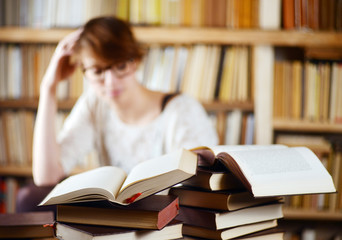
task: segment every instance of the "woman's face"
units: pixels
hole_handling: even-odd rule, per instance
[[[137,83],[135,79],[136,64],[134,60],[131,60],[113,65],[106,63],[102,61],[89,51],[82,50],[81,54],[82,66],[85,78],[89,81],[90,85],[94,88],[99,96],[108,100],[112,101],[116,101],[126,97],[130,89]]]

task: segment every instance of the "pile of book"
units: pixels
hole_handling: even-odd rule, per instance
[[[169,194],[179,197],[180,207],[180,214],[175,218],[183,222],[183,235],[190,239],[202,238],[209,239],[283,239],[284,234],[277,226],[277,220],[283,217],[282,207],[283,203],[283,196],[287,195],[306,194],[321,192],[336,192],[335,188],[331,177],[315,154],[305,147],[291,148],[281,145],[274,145],[270,146],[217,146],[212,148],[202,147],[193,150],[199,155],[197,175],[183,182],[181,186],[172,187]]]
[[[175,219],[179,212],[179,197],[170,195],[156,194],[195,175],[197,167],[197,155],[189,150],[183,149],[137,164],[129,174],[114,166],[107,166],[98,168],[69,177],[57,185],[39,205],[56,205],[57,209],[55,228],[56,237],[60,239],[118,239],[176,239],[182,237],[182,222]]]
[[[178,215],[179,204],[178,197],[167,195],[153,195],[126,206],[113,204],[107,201],[93,202],[88,202],[63,205],[57,205],[56,237],[60,239],[101,239],[105,238],[126,239],[154,239],[158,240],[167,239],[176,239],[182,237],[182,223],[174,219]]]
[[[243,188],[238,180],[228,171],[221,171],[199,168],[196,176],[183,183],[183,186],[175,187],[170,190],[170,194],[179,197],[180,203],[180,212],[176,219],[183,221],[183,235],[188,236],[210,239],[231,239],[258,232],[260,236],[264,237],[268,236],[274,239],[282,239],[282,232],[276,231],[269,232],[269,229],[275,230],[277,226],[277,219],[282,218],[282,197],[272,197],[254,198],[252,194]]]

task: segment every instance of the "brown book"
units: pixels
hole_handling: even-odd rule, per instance
[[[318,157],[307,147],[288,147],[284,145],[258,145],[214,146],[210,148],[206,147],[199,147],[192,150],[198,153],[199,161],[200,165],[215,166],[219,161],[243,183],[246,189],[252,193],[254,197],[278,196],[304,194],[323,193],[331,193],[336,191],[332,178]]]
[[[196,174],[197,164],[197,155],[190,151],[185,149],[180,149],[173,152],[159,156],[136,165],[128,175],[125,171],[115,166],[106,166],[87,171],[67,178],[57,185],[39,205],[64,204],[88,201],[102,200],[106,200],[123,205],[127,205],[173,186],[191,177]]]
[[[54,222],[54,216],[53,212],[27,212],[24,213],[0,214],[0,235],[2,239],[15,238],[31,238],[50,237],[54,236],[53,228],[52,226]]]
[[[56,225],[56,234],[57,238],[62,239],[71,239],[75,240],[80,239],[90,239],[94,240],[101,239],[129,239],[150,240],[177,239],[182,237],[182,222],[174,220],[166,226],[160,230],[154,230],[126,228],[109,227],[107,226],[91,225],[77,224],[57,222]]]
[[[319,29],[319,0],[308,0],[308,26],[310,29],[317,30]]]
[[[273,204],[269,204],[241,209],[234,211],[221,211],[209,209],[191,207],[181,206],[180,209],[179,214],[175,219],[182,221],[186,225],[196,226],[214,230],[218,230],[235,227],[237,226],[254,223],[278,219],[283,217],[282,208],[282,203],[277,203]]]
[[[283,25],[284,29],[291,29],[295,28],[295,18],[294,1],[296,0],[283,0],[282,4],[283,18]]]
[[[232,211],[244,208],[263,204],[278,201],[282,199],[280,197],[276,197],[254,198],[249,192],[243,191],[207,191],[186,187],[175,187],[171,188],[169,194],[178,196],[179,198],[180,205],[220,210],[227,210]]]
[[[123,227],[150,229],[161,229],[175,218],[178,213],[179,204],[178,197],[166,195],[152,195],[152,196],[136,202],[127,206],[117,205],[107,201],[87,203],[81,203],[70,205],[57,205],[57,221],[84,224]]]
[[[267,229],[273,228],[277,226],[277,220],[269,220],[271,221],[267,221],[249,224],[238,226],[236,227],[219,230],[206,229],[206,228],[188,225],[184,225],[183,228],[183,234],[191,236],[204,238],[209,239],[235,239],[235,238]]]
[[[235,177],[235,175],[228,171],[224,171],[205,169],[199,167],[197,171],[196,176],[194,176],[183,182],[182,181],[182,185],[192,187],[208,190],[212,191],[225,190],[243,189],[244,187],[242,183]]]

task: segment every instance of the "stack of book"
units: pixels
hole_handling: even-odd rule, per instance
[[[182,222],[175,219],[179,212],[179,201],[177,196],[156,194],[195,175],[197,167],[197,155],[189,150],[182,149],[141,163],[140,163],[127,175],[119,168],[112,166],[105,166],[72,176],[64,180],[56,186],[39,205],[57,205],[56,222],[56,236],[60,239],[109,239],[113,238],[128,239],[176,239],[182,237]]]
[[[290,148],[283,145],[273,145],[271,146],[218,146],[211,148],[204,147],[193,150],[200,155],[197,175],[183,182],[181,186],[171,188],[170,195],[179,196],[180,208],[180,214],[175,218],[183,222],[183,235],[196,238],[217,239],[283,239],[283,234],[277,227],[277,219],[283,218],[282,205],[284,195],[289,195],[336,191],[331,177],[317,157],[308,149],[303,147],[297,148]]]

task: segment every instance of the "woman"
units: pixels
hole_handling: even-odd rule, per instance
[[[57,47],[41,84],[39,104],[34,134],[33,161],[33,174],[35,184],[39,186],[53,185],[69,174],[77,162],[94,149],[98,152],[101,165],[115,165],[128,171],[138,163],[182,147],[189,148],[201,145],[217,145],[217,135],[202,106],[196,101],[188,96],[181,94],[168,94],[149,90],[138,83],[135,74],[143,55],[141,48],[135,39],[128,24],[123,21],[113,17],[100,17],[91,20],[81,29],[71,34],[61,41]],[[58,82],[68,78],[76,68],[76,64],[70,62],[71,56],[75,56],[83,70],[85,78],[89,85],[88,89],[79,99],[65,123],[57,139],[53,125],[57,114],[56,88]]]

